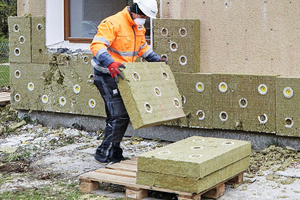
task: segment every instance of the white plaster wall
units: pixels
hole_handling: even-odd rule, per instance
[[[63,0],[46,0],[46,46],[50,45],[64,41],[64,9]]]

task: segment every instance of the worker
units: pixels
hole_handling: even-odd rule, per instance
[[[132,6],[128,6],[116,14],[105,19],[99,24],[97,33],[91,43],[90,48],[94,56],[91,62],[94,68],[94,83],[98,89],[105,103],[106,119],[106,127],[104,133],[104,138],[101,144],[96,150],[94,157],[99,163],[111,164],[124,160],[123,151],[119,145],[124,135],[130,120],[124,104],[117,86],[119,76],[123,79],[123,76],[119,69],[126,67],[121,63],[131,62],[135,62],[138,56],[143,58],[149,62],[166,62],[149,47],[145,38],[145,30],[144,25],[147,18],[156,18],[158,9],[156,0],[134,0]]]

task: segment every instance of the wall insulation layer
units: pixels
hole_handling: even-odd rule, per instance
[[[299,126],[300,118],[300,106],[299,101],[300,87],[299,89],[300,82],[299,78],[280,77],[276,79],[276,127],[277,133],[275,134],[286,136],[295,136],[300,137],[300,131],[299,133],[300,124]]]

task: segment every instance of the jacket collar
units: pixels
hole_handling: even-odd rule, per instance
[[[123,12],[125,17],[129,23],[130,26],[136,25],[133,20],[130,13],[130,7],[128,6],[124,8],[122,12]]]

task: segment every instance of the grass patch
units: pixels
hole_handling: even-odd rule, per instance
[[[20,190],[16,191],[8,191],[1,194],[0,195],[0,200],[4,199],[7,200],[38,200],[50,199],[57,200],[77,200],[81,199],[81,196],[86,195],[78,191],[78,185],[72,184],[65,184],[61,183],[58,185],[62,185],[65,187],[63,187],[56,185],[47,187],[26,189],[24,188]],[[97,197],[96,195],[92,195],[93,197]]]
[[[6,87],[10,85],[10,74],[9,65],[1,65],[0,63],[0,87]]]

